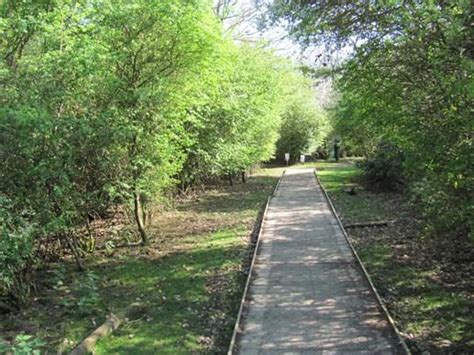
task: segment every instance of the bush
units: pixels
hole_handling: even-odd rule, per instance
[[[313,151],[312,157],[317,160],[320,159],[325,160],[329,158],[327,143],[318,147],[314,153]]]
[[[364,179],[369,189],[379,191],[396,191],[401,189],[404,185],[403,166],[404,156],[402,151],[397,146],[390,142],[380,142],[373,154],[360,164],[360,166],[364,171]]]
[[[412,188],[413,196],[420,201],[423,207],[423,213],[429,226],[439,234],[449,234],[455,236],[467,236],[474,241],[473,229],[474,231],[474,209],[472,201],[472,189],[468,184],[462,185],[452,184],[440,174],[430,174],[425,178],[420,180],[412,184]]]
[[[21,217],[16,216],[11,212],[9,200],[0,195],[0,295],[0,300],[15,301],[19,303],[25,300],[30,293],[31,285],[29,279],[29,270],[31,269],[33,244],[32,239],[33,230],[32,226],[27,224]]]

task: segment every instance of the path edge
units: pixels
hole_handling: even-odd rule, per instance
[[[233,332],[230,344],[228,350],[227,354],[230,355],[234,354],[237,336],[239,332],[239,327],[242,319],[242,315],[247,296],[248,291],[253,274],[254,265],[257,257],[259,247],[261,243],[261,236],[267,213],[269,205],[271,200],[275,195],[286,172],[285,168],[280,176],[278,181],[274,188],[272,193],[268,196],[260,224],[255,247],[253,253],[252,260],[250,265],[248,274],[242,297]]]
[[[324,194],[324,195],[330,206],[332,213],[335,217],[341,229],[346,240],[350,247],[352,253],[356,259],[359,265],[363,272],[364,276],[368,282],[371,290],[374,295],[386,318],[389,322],[394,330],[399,340],[399,343],[402,347],[406,354],[410,355],[412,354],[395,323],[388,310],[383,303],[382,299],[375,287],[370,276],[362,262],[351,241],[337,213],[333,203],[326,190],[320,180],[317,172],[317,168],[314,168],[314,173],[317,182]]]

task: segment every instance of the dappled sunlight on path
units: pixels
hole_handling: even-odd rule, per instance
[[[263,226],[263,233],[245,307],[236,350],[243,354],[278,353],[364,352],[371,353],[401,353],[396,335],[384,316],[345,239],[341,229],[315,179],[313,169],[289,169],[283,178],[270,204]]]

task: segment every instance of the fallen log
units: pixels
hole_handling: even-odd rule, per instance
[[[356,223],[344,225],[345,230],[346,229],[353,228],[372,227],[382,227],[386,226],[390,223],[393,223],[393,221],[373,221],[375,222],[370,222]]]
[[[88,336],[75,348],[71,351],[70,355],[83,355],[92,353],[94,349],[95,345],[99,339],[108,335],[118,328],[122,322],[120,318],[113,314],[110,314],[104,323]]]

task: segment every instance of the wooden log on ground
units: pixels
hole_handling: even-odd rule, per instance
[[[351,228],[373,227],[383,227],[388,225],[388,224],[394,222],[392,221],[375,221],[373,222],[354,223],[352,224],[344,225],[344,228],[348,229]]]
[[[88,336],[75,348],[71,351],[70,355],[83,355],[92,353],[94,349],[95,345],[99,339],[108,335],[118,328],[122,322],[120,318],[113,314],[110,314],[104,323]]]

